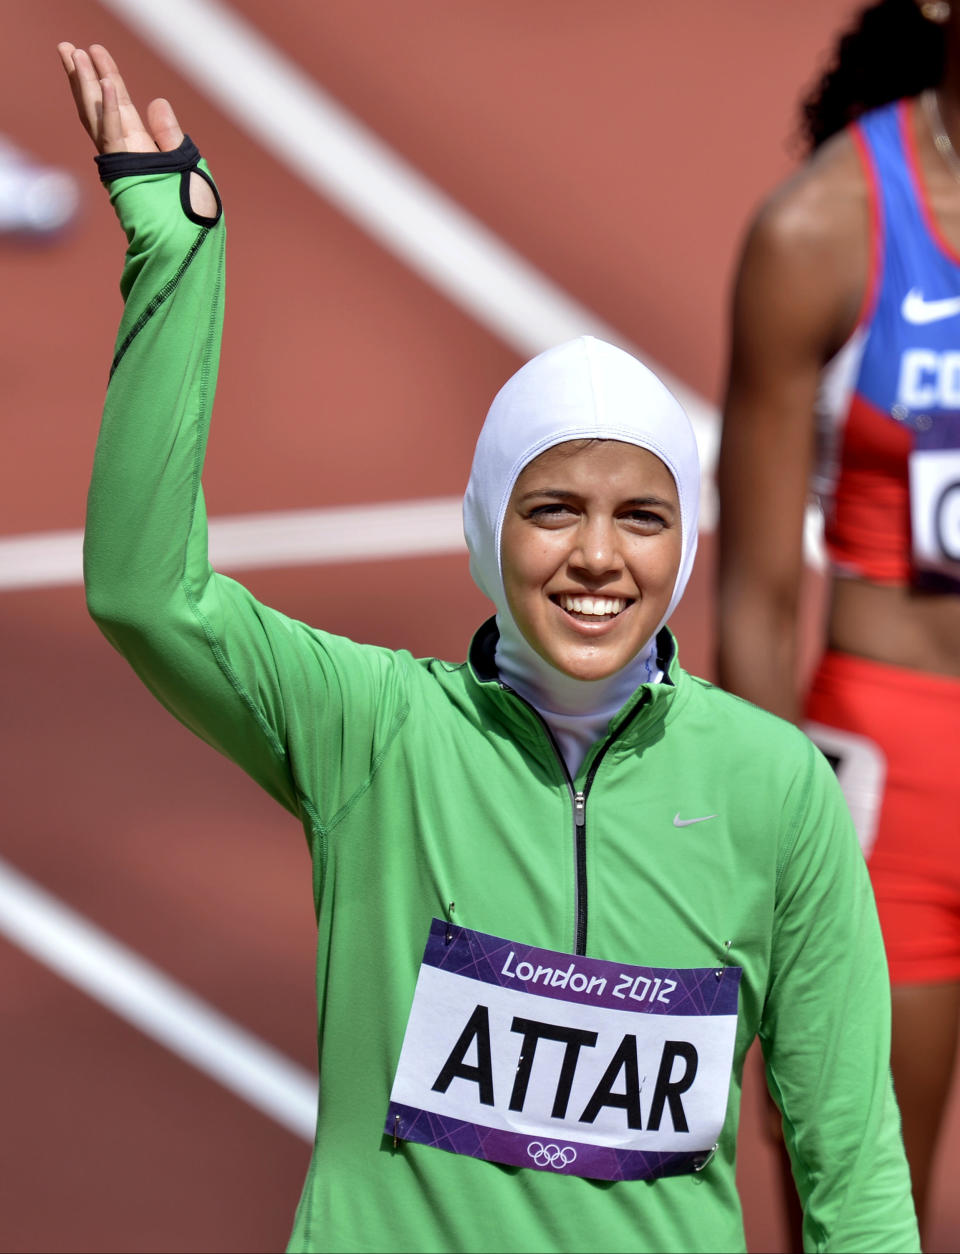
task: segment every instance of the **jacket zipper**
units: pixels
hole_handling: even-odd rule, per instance
[[[575,935],[574,952],[578,955],[584,955],[586,944],[587,912],[586,832],[585,823],[586,792],[574,792],[574,845],[575,867]]]
[[[600,764],[609,749],[626,729],[649,699],[648,693],[641,698],[617,732],[604,743],[593,763],[585,781],[583,791],[577,791],[563,755],[547,722],[535,707],[507,684],[499,680],[499,686],[516,697],[530,709],[542,725],[563,772],[573,802],[574,837],[575,932],[574,937],[574,953],[579,956],[586,956],[588,912],[588,891],[586,861],[586,805],[587,797]]]
[[[586,824],[586,806],[587,798],[600,764],[608,750],[629,724],[647,698],[642,698],[615,735],[604,742],[589,771],[582,792],[575,792],[571,783],[574,807],[575,891],[575,935],[574,954],[586,955],[588,912],[588,902]]]

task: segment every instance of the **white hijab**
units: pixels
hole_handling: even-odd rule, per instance
[[[533,704],[551,727],[573,776],[591,744],[604,733],[606,725],[641,683],[659,681],[655,637],[679,603],[691,573],[697,545],[700,473],[696,441],[689,419],[677,400],[648,368],[619,348],[586,335],[547,350],[525,364],[496,394],[479,436],[464,501],[464,530],[474,582],[494,602],[499,633],[496,660],[501,679]],[[668,467],[676,484],[681,512],[681,558],[672,596],[664,616],[647,642],[624,668],[603,680],[574,680],[543,659],[524,638],[510,611],[504,589],[501,560],[501,532],[509,499],[520,472],[538,455],[559,443],[584,438],[619,440],[650,450]]]

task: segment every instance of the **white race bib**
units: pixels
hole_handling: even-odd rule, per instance
[[[639,967],[534,948],[433,919],[396,1072],[385,1129],[390,1136],[501,1163],[602,1179],[647,1179],[699,1170],[716,1145],[726,1112],[736,1032],[740,967],[670,970]]]
[[[960,585],[960,448],[915,448],[910,455],[909,467],[912,541],[914,563],[921,585],[932,576],[934,580],[946,580]]]
[[[865,736],[816,722],[806,721],[802,729],[827,758],[835,772],[853,821],[864,857],[869,858],[875,844],[883,799],[887,765],[885,755],[877,744]]]

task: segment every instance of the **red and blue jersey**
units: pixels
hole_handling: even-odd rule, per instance
[[[911,101],[899,101],[867,113],[850,129],[866,172],[870,212],[870,276],[857,326],[849,340],[824,370],[818,402],[819,459],[816,485],[824,507],[826,545],[835,572],[879,582],[910,583],[944,591],[960,589],[960,255],[945,239],[933,215],[917,155]]]

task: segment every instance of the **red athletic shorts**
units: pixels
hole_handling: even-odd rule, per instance
[[[851,810],[871,876],[884,936],[892,983],[901,984],[960,980],[960,680],[897,668],[841,653],[829,652],[822,659],[807,699],[805,730],[831,760]]]

